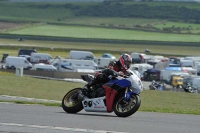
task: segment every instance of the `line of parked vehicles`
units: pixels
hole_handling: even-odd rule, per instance
[[[148,87],[152,90],[161,90],[170,89],[165,86],[172,86],[169,88],[175,91],[183,91],[193,93],[198,93],[200,90],[200,86],[199,81],[200,83],[200,76],[199,78],[200,72],[200,56],[196,56],[176,57],[172,56],[167,58],[162,56],[157,56],[147,55],[144,53],[130,53],[133,58],[133,62],[135,62],[131,67],[131,69],[140,71],[142,80],[147,81],[152,81],[151,85]]]
[[[1,62],[5,62],[5,67],[8,69],[14,69],[18,67],[22,67],[25,69],[30,70],[46,70],[50,71],[73,72],[83,72],[81,71],[88,72],[94,72],[99,69],[106,68],[110,61],[115,60],[116,60],[116,57],[108,53],[105,53],[101,55],[103,56],[99,58],[95,57],[93,53],[88,51],[70,51],[70,57],[66,59],[58,56],[56,58],[52,58],[51,54],[45,53],[39,53],[34,49],[20,49],[17,57],[11,56],[4,57]]]
[[[131,57],[132,55],[133,63],[130,68],[133,71],[137,70],[139,73],[141,79],[145,81],[155,81],[160,83],[151,82],[158,87],[161,83],[164,90],[165,84],[169,85],[173,88],[177,89],[181,89],[187,92],[191,92],[186,89],[189,83],[192,88],[199,90],[200,86],[199,81],[200,83],[200,77],[198,76],[200,72],[200,56],[176,57],[171,57],[167,58],[162,56],[157,56],[147,55],[144,53],[139,53],[134,52],[130,53]],[[14,69],[18,67],[22,67],[29,70],[46,70],[50,71],[73,72],[83,72],[92,73],[99,70],[104,68],[108,65],[110,61],[118,59],[111,54],[107,53],[102,54],[102,57],[96,57],[92,52],[88,51],[79,51],[71,50],[70,55],[68,59],[61,58],[58,56],[54,59],[50,54],[46,53],[39,53],[34,49],[19,49],[18,53],[18,57],[8,56],[4,55],[2,61],[5,61],[5,67],[9,69]],[[152,90],[152,85],[151,88]]]

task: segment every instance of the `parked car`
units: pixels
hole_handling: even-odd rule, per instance
[[[30,56],[28,55],[19,55],[19,57],[23,57],[26,58],[30,63]]]
[[[47,71],[57,71],[57,70],[53,65],[49,65],[41,63],[37,64],[34,65],[34,70],[38,70]]]
[[[39,59],[37,62],[37,64],[41,63],[46,64],[50,64],[50,60],[44,59]]]
[[[92,70],[97,70],[98,68],[97,64],[92,60],[85,60],[69,59],[55,59],[51,62],[51,66],[52,64],[58,71],[65,72],[74,72],[82,70],[82,71],[85,70],[83,71]]]
[[[18,52],[18,56],[25,55],[31,56],[32,53],[36,53],[38,52],[34,49],[19,49]]]
[[[31,64],[32,63],[36,63],[40,60],[43,59],[41,60],[46,60],[50,61],[52,58],[50,54],[46,53],[32,53],[30,59]]]
[[[134,52],[130,54],[132,58],[132,63],[143,63],[144,61],[144,56],[145,54],[140,53],[136,53]]]
[[[111,54],[107,53],[103,53],[105,54],[102,54],[102,58],[110,58],[116,60],[116,57]]]
[[[70,59],[86,60],[94,60],[95,57],[93,53],[89,51],[77,51],[71,50],[70,53]]]

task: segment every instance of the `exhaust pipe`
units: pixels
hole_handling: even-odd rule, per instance
[[[90,99],[81,92],[83,91],[79,92],[78,97],[79,100],[81,100]]]

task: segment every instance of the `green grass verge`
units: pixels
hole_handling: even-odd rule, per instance
[[[0,72],[0,80],[1,84],[0,89],[0,95],[20,96],[25,97],[36,98],[41,99],[56,100],[61,101],[63,97],[67,92],[73,88],[77,87],[81,87],[84,85],[80,83],[67,82],[50,80],[38,79],[33,78],[24,76],[25,77],[17,77],[13,74],[6,73],[4,72]],[[142,102],[141,106],[139,110],[141,111],[154,112],[175,113],[184,114],[193,114],[200,115],[200,104],[199,100],[200,96],[199,94],[192,94],[179,92],[159,91],[152,91],[146,90],[141,93],[141,98]],[[11,102],[23,104],[41,104],[49,106],[60,106],[60,104],[58,103],[41,103],[37,102],[15,101],[1,100],[0,102]]]
[[[49,106],[54,106],[61,107],[61,103],[53,103],[43,102],[39,102],[25,101],[11,100],[0,100],[0,102],[10,102],[18,104],[35,104]]]
[[[22,77],[18,77],[13,74],[12,75],[2,72],[0,72],[0,80],[1,84],[0,89],[0,95],[14,95],[24,97],[31,97],[40,99],[44,99],[61,100],[64,94],[71,89],[77,87],[81,87],[84,85],[80,83],[65,82],[61,81],[47,80],[43,80],[34,78],[26,77],[27,76]]]

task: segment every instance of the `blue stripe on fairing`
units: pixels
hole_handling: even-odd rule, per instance
[[[131,82],[125,79],[121,79],[123,80],[112,80],[109,82],[107,83],[112,84],[114,84],[117,83],[115,84],[124,88],[131,86]]]

